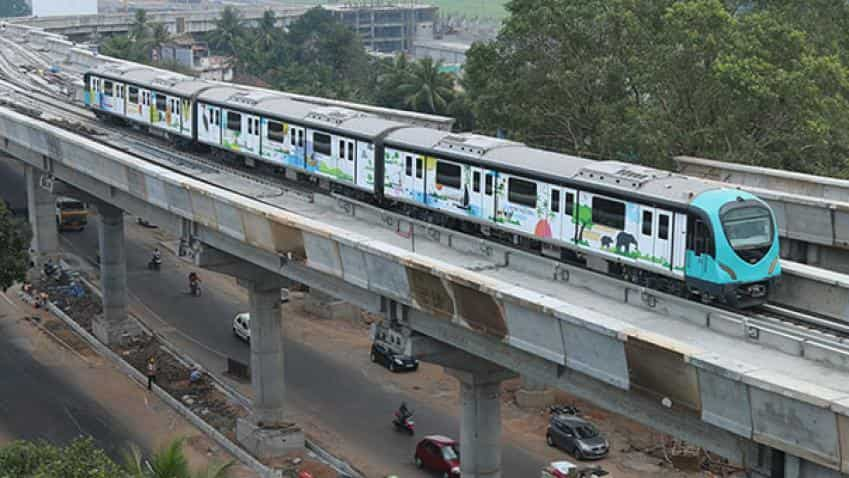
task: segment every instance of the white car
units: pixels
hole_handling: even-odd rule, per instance
[[[250,313],[244,312],[236,315],[233,320],[233,332],[235,336],[249,343],[250,343],[251,332],[250,329]]]

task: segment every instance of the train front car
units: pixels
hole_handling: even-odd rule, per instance
[[[718,300],[736,308],[746,308],[766,303],[768,292],[781,273],[779,257],[779,241],[775,218],[767,204],[752,194],[734,189],[714,189],[699,194],[691,203],[686,260],[686,281],[690,289],[699,293],[705,301]]]

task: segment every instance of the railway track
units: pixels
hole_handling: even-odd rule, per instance
[[[192,153],[175,151],[173,144],[160,138],[155,139],[133,127],[113,125],[97,119],[88,109],[69,103],[69,97],[33,90],[31,85],[19,79],[21,72],[8,57],[8,52],[0,51],[0,78],[0,88],[6,88],[20,95],[15,102],[33,112],[42,112],[42,119],[58,121],[60,128],[73,129],[74,123],[87,131],[89,136],[112,147],[179,173],[191,174],[200,180],[238,194],[250,193],[257,200],[268,203],[272,199],[287,195],[309,203],[314,202],[316,193],[327,195],[327,191],[308,187],[301,183],[289,180],[279,175],[261,175],[259,170],[227,164]],[[849,324],[817,315],[772,304],[767,304],[752,310],[744,311],[719,308],[747,320],[749,324],[781,329],[790,328],[802,336],[814,340],[824,340],[838,344],[849,340]],[[245,182],[241,187],[228,186],[227,182],[215,181],[213,177],[226,175],[231,183],[234,176]],[[395,221],[422,222],[387,210],[385,214],[396,216]],[[628,287],[632,284],[611,276],[605,277]],[[355,200],[334,194],[335,199],[357,204]],[[2,42],[11,43],[7,40],[0,38]]]

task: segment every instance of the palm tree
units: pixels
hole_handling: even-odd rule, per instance
[[[442,65],[441,61],[434,63],[431,58],[425,58],[417,62],[410,64],[409,73],[405,81],[398,88],[398,92],[402,95],[404,106],[419,112],[436,114],[445,112],[452,98],[454,82],[451,76],[438,70]]]
[[[150,39],[151,47],[156,48],[169,41],[171,37],[171,35],[164,23],[157,23],[153,25]]]
[[[378,86],[377,97],[378,102],[383,106],[390,108],[404,108],[404,97],[399,91],[400,86],[407,83],[410,75],[410,65],[405,55],[399,54],[392,60],[384,60],[380,61],[379,66],[381,71],[377,76],[377,82]]]
[[[148,19],[145,10],[141,9],[135,11],[134,19],[129,29],[129,37],[135,42],[143,41],[147,37]]]
[[[244,29],[238,12],[233,7],[229,6],[223,10],[220,18],[216,20],[216,29],[210,33],[210,42],[213,47],[228,54],[234,54],[239,39],[243,37]]]
[[[188,462],[183,451],[184,439],[175,439],[152,456],[150,460],[144,460],[140,451],[135,445],[131,446],[128,452],[124,453],[125,468],[130,477],[135,478],[226,478],[233,463],[217,464],[208,466],[199,472],[193,473],[189,470]]]

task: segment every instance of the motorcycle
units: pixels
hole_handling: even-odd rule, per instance
[[[200,281],[198,280],[196,281],[191,281],[190,284],[190,291],[191,295],[198,296],[198,298],[201,294],[201,290]]]
[[[407,432],[410,436],[414,435],[415,431],[415,422],[408,417],[402,420],[400,413],[396,411],[395,413],[395,417],[392,422],[394,426],[397,431],[402,431]]]

